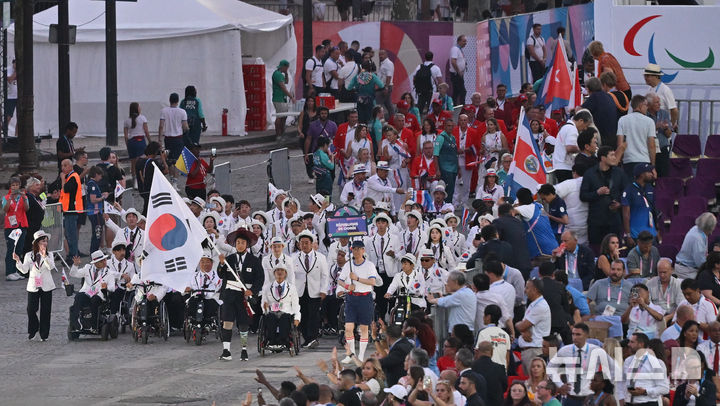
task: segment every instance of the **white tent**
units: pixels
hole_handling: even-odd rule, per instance
[[[210,134],[220,134],[222,109],[228,108],[228,132],[232,135],[244,134],[246,106],[241,63],[255,63],[259,57],[266,63],[266,84],[270,83],[271,74],[280,60],[287,59],[294,68],[297,47],[291,18],[236,0],[139,0],[135,2],[117,2],[118,129],[122,135],[122,123],[127,116],[129,102],[138,101],[153,133],[157,129],[160,109],[168,104],[169,93],[176,92],[183,98],[185,85],[195,85],[202,103]],[[77,25],[76,43],[70,46],[71,96],[72,121],[77,122],[83,135],[105,135],[105,29],[104,2],[93,0],[74,0],[69,2],[70,25]],[[49,25],[57,23],[57,8],[53,7],[34,16],[35,132],[59,134],[57,110],[58,91],[57,45],[48,43]],[[267,99],[268,122],[273,111],[268,86]]]

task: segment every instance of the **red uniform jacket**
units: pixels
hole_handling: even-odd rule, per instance
[[[400,135],[400,139],[407,145],[409,154],[414,158],[417,154],[417,137],[414,131],[406,127],[401,131]]]
[[[415,189],[423,189],[428,186],[425,184],[421,184],[420,179],[422,176],[427,175],[427,179],[433,179],[437,177],[437,169],[433,158],[427,159],[422,155],[413,158],[410,168],[410,174],[412,185]]]
[[[426,119],[432,120],[434,122],[438,135],[444,130],[444,123],[446,119],[452,119],[452,112],[443,110],[439,115],[435,115],[435,114],[431,112],[427,115]]]
[[[416,132],[421,130],[421,128],[416,116],[414,114],[410,113],[406,113],[405,116],[405,128],[409,128],[411,131]],[[394,127],[395,127],[394,122],[394,116],[390,118],[390,120],[389,124]]]

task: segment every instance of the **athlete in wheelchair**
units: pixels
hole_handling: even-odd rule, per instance
[[[193,278],[189,287],[185,288],[185,293],[190,295],[186,302],[183,330],[184,336],[187,342],[193,341],[197,345],[201,345],[204,338],[211,332],[215,332],[217,338],[219,338],[219,321],[218,312],[220,303],[219,298],[219,290],[223,282],[213,269],[213,258],[211,253],[205,250],[201,258],[198,269]]]
[[[401,258],[401,272],[396,273],[391,282],[385,295],[385,299],[395,299],[395,304],[390,312],[391,316],[390,324],[402,326],[405,321],[413,310],[426,309],[427,305],[425,298],[426,289],[424,276],[420,270],[416,267],[416,259],[415,255],[408,253]]]
[[[130,326],[131,318],[132,300],[134,292],[126,286],[135,274],[135,263],[126,259],[126,251],[127,243],[122,235],[118,234],[112,244],[112,254],[108,260],[108,267],[114,274],[116,287],[115,291],[110,294],[111,311],[117,315],[122,332],[124,333],[126,326]]]
[[[90,263],[81,268],[77,268],[81,262],[79,257],[73,258],[73,265],[70,270],[70,277],[83,278],[83,284],[79,292],[75,295],[74,302],[70,309],[69,315],[68,338],[72,340],[78,339],[80,334],[100,335],[104,341],[109,337],[116,338],[118,331],[118,322],[116,316],[110,311],[109,294],[115,290],[115,276],[107,266],[107,257],[99,250],[92,253]]]
[[[150,335],[153,334],[167,340],[169,336],[169,317],[166,305],[163,299],[167,292],[167,288],[160,284],[142,279],[141,272],[137,272],[133,277],[130,283],[126,284],[128,289],[135,287],[135,296],[134,300],[135,304],[132,309],[131,322],[133,338],[136,342],[140,341],[144,344],[146,344]]]
[[[297,328],[301,319],[301,315],[298,295],[295,286],[287,280],[287,270],[284,264],[279,264],[274,267],[273,273],[275,280],[264,288],[261,303],[263,310],[258,337],[258,351],[263,356],[266,349],[275,352],[280,352],[287,349],[292,357],[300,351],[300,337]]]

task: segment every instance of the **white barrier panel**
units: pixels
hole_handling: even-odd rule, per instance
[[[219,191],[222,194],[232,194],[232,191],[230,179],[231,170],[229,161],[224,163],[214,165],[213,173],[215,178],[215,189]]]
[[[41,224],[43,230],[52,235],[51,236],[48,242],[47,250],[50,252],[60,252],[64,250],[63,239],[64,241],[62,219],[63,219],[61,203],[55,203],[53,204],[49,204],[45,206],[44,218]]]

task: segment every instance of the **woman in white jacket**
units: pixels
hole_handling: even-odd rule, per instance
[[[25,254],[23,261],[13,252],[13,257],[16,262],[16,268],[23,274],[29,274],[27,286],[28,296],[27,312],[28,316],[28,339],[32,340],[39,330],[41,341],[46,341],[49,334],[51,310],[52,306],[52,291],[55,287],[51,272],[55,267],[53,257],[46,251],[50,235],[41,230],[34,233],[33,237],[32,250]],[[38,320],[38,309],[40,316]]]

